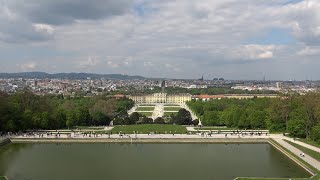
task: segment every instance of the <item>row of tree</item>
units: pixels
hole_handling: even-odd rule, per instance
[[[127,110],[134,106],[134,101],[124,98],[118,99],[102,96],[97,96],[92,98],[80,97],[67,97],[65,98],[61,95],[54,95],[38,96],[27,90],[10,95],[4,93],[0,93],[0,131],[23,131],[33,129],[52,129],[71,128],[75,126],[109,125],[110,121],[120,116],[124,116],[127,114]]]
[[[244,129],[268,129],[272,131],[283,132],[287,132],[296,137],[309,138],[320,142],[320,93],[316,92],[308,93],[304,95],[294,94],[289,94],[281,96],[278,98],[265,98],[243,99],[229,99],[213,100],[208,102],[196,101],[187,102],[189,106],[201,119],[203,125],[218,126],[225,126]]]
[[[132,113],[130,116],[120,117],[120,116],[116,118],[113,122],[114,125],[125,125],[144,124],[168,124],[187,125],[196,125],[198,124],[198,120],[194,120],[193,122],[190,112],[185,109],[180,109],[178,113],[175,115],[173,114],[169,117],[159,117],[154,120],[151,118],[147,117],[144,115],[140,114],[137,112]]]

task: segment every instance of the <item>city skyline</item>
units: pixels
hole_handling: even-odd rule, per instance
[[[320,65],[318,58],[320,54],[320,14],[318,10],[320,6],[320,2],[315,0],[279,0],[275,1],[249,0],[240,1],[230,0],[216,1],[202,0],[198,1],[180,0],[176,1],[158,0],[151,1],[145,0],[96,0],[91,2],[71,0],[45,1],[32,0],[25,2],[14,0],[0,0],[0,63],[0,72],[22,72],[38,71],[51,73],[68,72],[81,72],[103,74],[118,74],[139,75],[152,78],[196,79],[204,75],[205,79],[219,78],[232,79],[268,80],[320,80],[320,74],[317,69]]]

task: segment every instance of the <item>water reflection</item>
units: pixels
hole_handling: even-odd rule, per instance
[[[0,173],[7,176],[12,180],[23,180],[30,177],[34,180],[42,180],[71,179],[83,180],[92,179],[93,175],[97,179],[105,179],[106,175],[108,179],[117,180],[136,179],[141,180],[153,179],[155,180],[172,179],[182,180],[207,179],[217,179],[221,180],[233,179],[238,176],[289,177],[308,177],[309,175],[297,165],[283,155],[274,148],[268,144],[123,144],[98,143],[92,144],[73,144],[60,143],[56,144],[14,144],[0,149]]]

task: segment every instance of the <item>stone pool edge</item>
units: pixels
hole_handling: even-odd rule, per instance
[[[270,139],[262,138],[243,138],[235,139],[237,138],[224,139],[220,138],[214,139],[203,139],[193,138],[195,139],[189,138],[170,138],[156,139],[152,138],[148,139],[149,138],[136,139],[132,138],[132,139],[127,138],[111,139],[90,138],[76,139],[66,139],[38,138],[12,138],[11,141],[13,143],[268,143]]]

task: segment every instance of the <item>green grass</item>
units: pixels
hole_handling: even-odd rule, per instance
[[[182,107],[164,107],[164,111],[179,111],[181,108]]]
[[[307,139],[297,139],[297,140],[305,143],[316,147],[320,148],[320,144],[314,141]]]
[[[7,178],[3,176],[0,176],[0,180],[7,180]]]
[[[141,115],[143,115],[148,117],[152,116],[153,112],[137,112]]]
[[[177,115],[177,112],[164,112],[164,116],[171,116],[173,113],[173,115]]]
[[[135,109],[137,110],[135,111],[153,111],[155,107],[139,107]]]
[[[164,106],[179,106],[180,108],[180,105],[176,104],[164,104]]]
[[[156,106],[153,104],[141,104],[138,106]]]
[[[300,145],[287,140],[283,140],[285,141],[291,145],[297,148],[306,154],[307,154],[317,160],[320,161],[320,153],[310,149],[302,146]]]
[[[165,125],[155,124],[144,124],[142,125],[134,125],[120,126],[116,126],[110,131],[113,133],[117,133],[121,131],[123,132],[121,133],[131,134],[134,132],[132,131],[138,132],[143,134],[147,134],[151,132],[156,132],[164,134],[167,131],[168,134],[171,131],[172,134],[174,132],[178,134],[186,133],[187,131],[186,127],[179,125],[171,125],[163,124]]]

